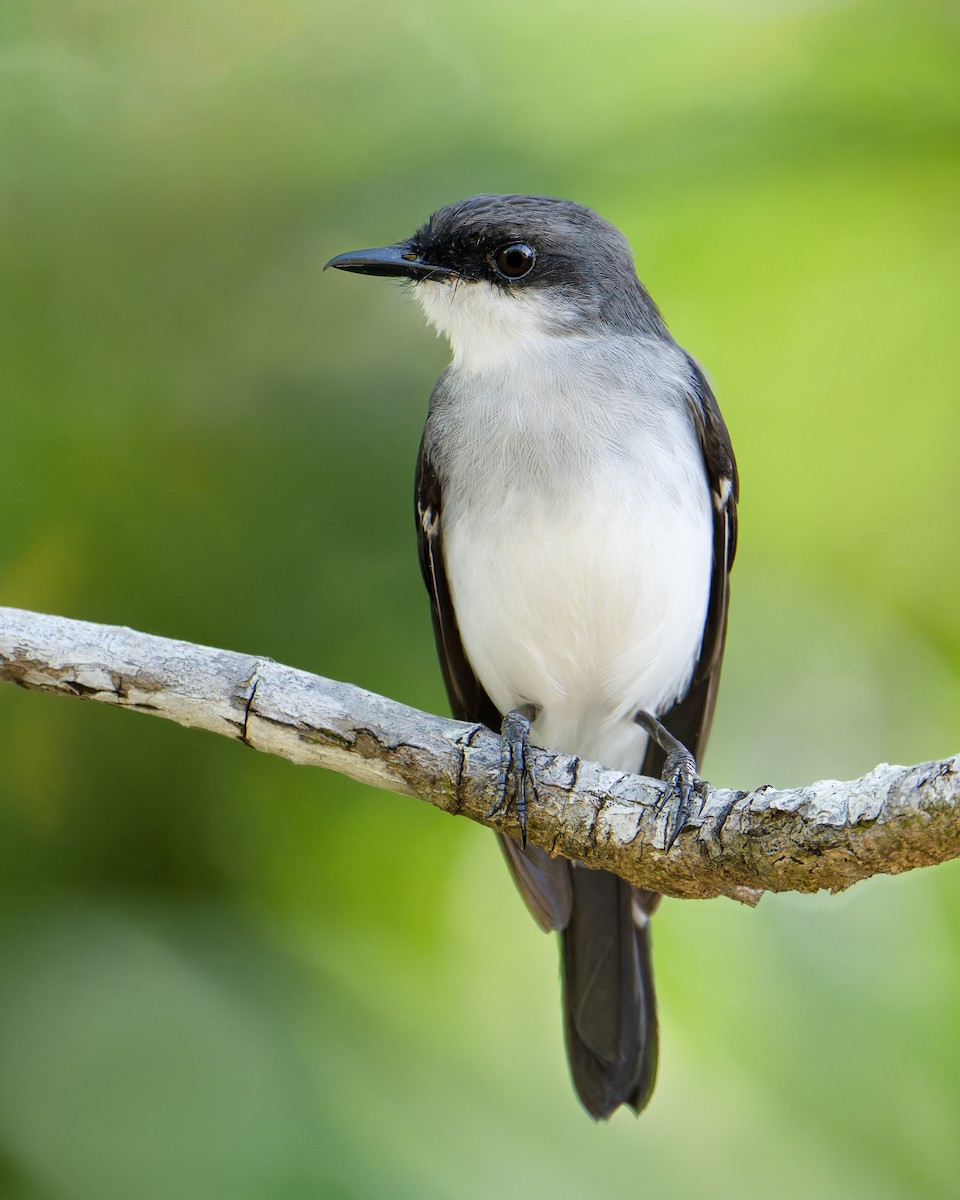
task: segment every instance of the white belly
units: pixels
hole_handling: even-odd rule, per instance
[[[544,496],[528,485],[513,489],[507,479],[496,504],[444,506],[444,539],[447,570],[465,652],[485,689],[501,712],[529,702],[540,711],[532,732],[538,745],[587,757],[624,770],[639,770],[647,738],[632,719],[636,710],[664,711],[685,691],[698,655],[707,611],[712,563],[712,527],[708,488],[692,429],[677,429],[685,454],[669,441],[645,454],[642,468],[634,468],[627,459],[571,483],[570,497]]]

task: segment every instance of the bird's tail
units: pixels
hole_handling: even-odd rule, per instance
[[[572,913],[562,936],[562,951],[566,1042],[573,1079],[583,1105],[597,1119],[607,1118],[620,1104],[628,1104],[638,1113],[646,1106],[654,1086],[658,1055],[658,1030],[650,948],[648,918],[660,896],[636,889],[610,873],[572,866]]]

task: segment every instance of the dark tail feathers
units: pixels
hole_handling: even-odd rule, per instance
[[[659,897],[635,889],[613,875],[575,865],[571,870],[573,897],[571,920],[562,934],[562,950],[566,1041],[574,1082],[583,1105],[597,1119],[607,1118],[620,1104],[628,1104],[638,1113],[646,1106],[654,1086],[658,1054],[658,1032],[647,917]]]

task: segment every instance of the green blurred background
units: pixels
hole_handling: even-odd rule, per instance
[[[944,0],[532,4],[293,0],[5,0],[0,10],[0,393],[0,601],[267,655],[445,712],[410,513],[413,467],[427,396],[446,356],[400,288],[320,271],[331,254],[406,236],[437,206],[479,191],[544,191],[588,203],[624,230],[674,333],[709,369],[736,445],[743,479],[742,530],[724,687],[705,775],[731,787],[855,776],[881,761],[915,762],[960,750],[960,393],[956,381],[960,215],[960,9]],[[664,904],[655,929],[663,1042],[660,1082],[649,1112],[595,1127],[575,1103],[562,1052],[555,944],[530,922],[487,832],[430,809],[160,722],[7,688],[0,690],[0,1195],[5,1200],[297,1200],[308,1197],[942,1197],[956,1195],[960,1159],[960,870],[955,866],[868,882],[842,897],[767,897],[755,912],[724,902]]]

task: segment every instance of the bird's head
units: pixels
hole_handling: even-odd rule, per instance
[[[441,208],[409,239],[389,246],[338,255],[325,265],[350,272],[396,277],[411,282],[429,320],[450,342],[457,363],[475,369],[521,352],[523,342],[559,335],[592,334],[602,328],[616,334],[666,333],[658,311],[637,278],[629,245],[619,231],[588,208],[566,200],[524,195],[481,195]]]

